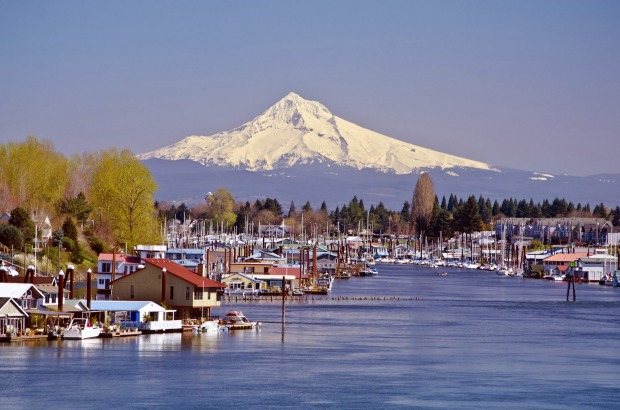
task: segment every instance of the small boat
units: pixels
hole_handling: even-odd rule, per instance
[[[215,320],[209,320],[205,321],[196,328],[195,331],[202,332],[209,332],[216,331],[220,330],[220,325],[218,319],[213,319]]]
[[[374,276],[378,274],[378,272],[376,269],[372,268],[369,267],[371,266],[365,265],[361,270],[360,268],[359,275],[362,276]]]
[[[241,311],[229,311],[224,318],[219,321],[219,325],[223,326],[231,330],[247,329],[251,329],[256,327],[261,324],[258,322],[253,322],[248,319]]]
[[[304,293],[301,289],[297,288],[294,288],[292,292],[292,296],[303,296],[304,294]]]
[[[446,272],[438,272],[436,273],[440,276],[448,276],[448,273]]]
[[[103,329],[97,325],[93,325],[88,319],[80,318],[74,318],[69,325],[62,334],[62,339],[75,339],[79,340],[99,337]]]
[[[330,289],[328,287],[324,286],[308,286],[303,289],[303,293],[306,294],[313,294],[326,295],[330,293]]]
[[[197,329],[200,325],[196,320],[192,319],[184,319],[182,323],[182,331],[191,331]]]

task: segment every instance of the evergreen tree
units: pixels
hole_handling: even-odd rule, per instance
[[[450,196],[448,202],[447,210],[451,213],[455,213],[454,212],[458,205],[458,201],[457,197],[453,194],[450,194]]]
[[[296,214],[296,209],[293,201],[292,200],[289,209],[289,211],[287,217],[290,218],[294,217]]]
[[[408,223],[410,222],[410,217],[411,213],[409,201],[405,201],[402,208],[400,213],[401,219],[403,222]]]
[[[15,249],[22,249],[24,243],[22,231],[16,227],[12,225],[8,224],[0,225],[0,243],[5,246],[9,247],[13,247]]]
[[[596,205],[592,213],[593,217],[597,217],[607,219],[608,214],[607,213],[606,209],[603,203],[598,204],[600,205]]]
[[[492,220],[492,209],[491,204],[489,199],[487,199],[484,204],[481,211],[480,216],[484,224],[490,224]]]
[[[615,228],[620,227],[620,206],[616,206],[615,210],[613,211],[612,222],[612,223]]]
[[[64,236],[69,238],[75,243],[79,242],[78,241],[78,231],[72,219],[68,217],[64,221],[62,225],[62,230],[64,234]]]
[[[527,202],[523,199],[518,203],[516,211],[516,217],[523,218],[529,217],[530,211],[529,213],[529,208]]]
[[[325,201],[323,201],[321,205],[320,210],[323,214],[327,214],[328,211],[327,206]]]
[[[499,215],[500,211],[500,206],[497,200],[495,200],[493,204],[492,211],[492,216],[495,216]]]
[[[17,207],[10,212],[10,217],[8,223],[21,231],[24,243],[29,244],[33,242],[35,234],[35,225],[27,211],[21,207]]]

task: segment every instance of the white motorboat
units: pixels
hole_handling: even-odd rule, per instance
[[[260,323],[251,321],[240,311],[229,311],[224,318],[219,321],[219,324],[228,328],[232,330],[237,329],[249,329],[257,327]]]
[[[209,332],[221,330],[220,329],[219,321],[216,319],[213,320],[208,320],[201,323],[199,327],[196,328],[196,331],[203,332]]]
[[[62,339],[75,339],[79,340],[99,337],[99,336],[103,329],[97,325],[93,325],[88,319],[82,318],[74,318],[69,325],[62,334]]]

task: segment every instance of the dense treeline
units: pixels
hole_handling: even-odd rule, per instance
[[[173,204],[159,204],[161,217],[181,221],[187,218],[209,220],[213,229],[220,229],[223,221],[225,229],[240,232],[256,231],[259,225],[278,225],[283,222],[297,233],[301,231],[302,223],[305,232],[324,234],[328,232],[335,234],[336,232],[354,234],[365,231],[367,224],[374,234],[409,235],[419,233],[413,218],[416,214],[409,201],[405,201],[400,211],[388,210],[383,203],[366,207],[363,200],[355,196],[346,204],[329,211],[325,202],[315,211],[309,202],[299,209],[292,202],[286,211],[277,199],[271,198],[249,202],[234,202],[226,189],[222,188],[213,196],[225,196],[229,198],[225,211],[215,212],[206,204],[189,209],[184,203],[177,207]],[[448,237],[456,233],[470,234],[483,229],[490,229],[492,220],[505,217],[537,218],[542,217],[598,217],[612,219],[614,226],[620,226],[620,206],[609,212],[603,204],[597,205],[592,212],[589,204],[574,204],[558,198],[535,203],[533,200],[504,199],[501,203],[489,198],[470,196],[464,199],[451,194],[448,198],[444,197],[440,200],[435,196],[432,200],[432,209],[425,233],[430,238]]]

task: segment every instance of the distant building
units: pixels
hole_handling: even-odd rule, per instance
[[[129,255],[122,253],[101,253],[98,258],[97,281],[97,294],[102,295],[104,299],[109,298],[111,291],[110,283],[115,280],[134,272],[143,266],[141,258],[136,256]],[[115,266],[114,272],[113,270],[113,266]]]

